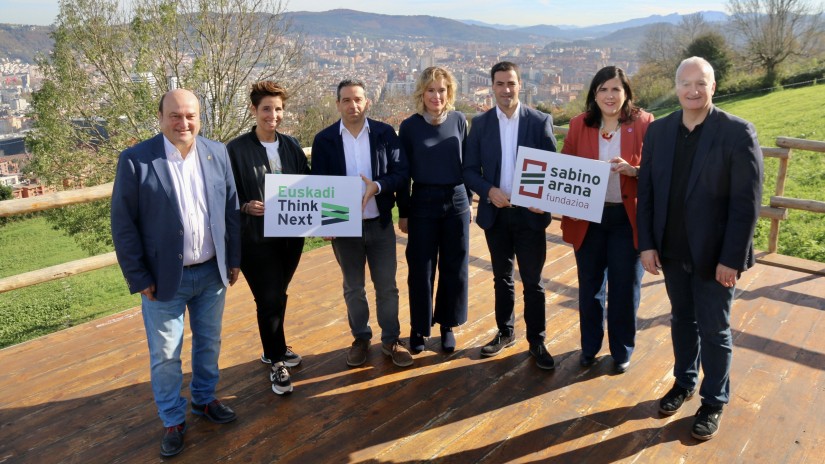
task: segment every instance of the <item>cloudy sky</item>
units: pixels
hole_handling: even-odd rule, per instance
[[[635,18],[676,13],[684,14],[700,11],[725,11],[726,1],[694,0],[628,0],[611,2],[591,0],[442,0],[438,1],[418,0],[361,0],[357,1],[327,0],[290,0],[287,9],[293,11],[324,11],[339,8],[346,8],[375,13],[406,15],[426,15],[458,19],[470,19],[490,23],[526,26],[539,24],[584,26],[617,22]],[[58,0],[0,0],[0,23],[12,23],[46,25],[53,23],[58,11]]]

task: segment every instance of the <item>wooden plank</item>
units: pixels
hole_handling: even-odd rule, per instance
[[[818,152],[825,153],[825,141],[818,141],[786,137],[777,137],[776,141],[776,145],[782,148],[797,149]]]
[[[0,201],[0,217],[5,217],[57,208],[77,204],[106,199],[111,197],[113,186],[113,182],[80,189],[61,191],[29,198]]]
[[[116,264],[117,260],[115,252],[108,253],[65,263],[0,279],[0,293],[18,289],[33,285],[63,278],[99,269]]]
[[[549,230],[544,277],[547,289],[547,345],[559,364],[554,372],[539,371],[526,350],[521,284],[517,282],[516,345],[493,359],[480,358],[479,349],[495,333],[492,275],[484,235],[474,226],[471,239],[470,320],[457,330],[459,349],[450,355],[440,353],[438,336],[431,338],[411,369],[396,368],[380,351],[376,337],[366,366],[351,370],[344,362],[351,340],[342,296],[341,275],[329,246],[304,254],[292,285],[286,321],[287,341],[305,358],[302,366],[292,369],[295,393],[282,397],[273,394],[260,355],[254,302],[243,278],[227,293],[218,395],[238,412],[238,422],[221,426],[189,414],[185,452],[174,460],[182,462],[242,461],[253,462],[591,462],[617,461],[638,462],[822,462],[825,458],[825,336],[825,286],[820,276],[760,264],[741,276],[731,318],[734,339],[733,398],[718,438],[700,445],[690,437],[691,416],[700,403],[697,395],[676,417],[661,417],[657,411],[658,400],[673,384],[668,300],[662,276],[644,276],[636,349],[629,372],[614,376],[606,342],[597,365],[584,370],[579,366],[578,293],[574,255],[553,224]],[[148,363],[140,310],[133,310],[0,350],[4,376],[0,376],[0,462],[161,462],[158,453],[161,429],[151,398]],[[410,330],[403,234],[397,240],[401,335]],[[190,382],[190,339],[187,331],[183,354],[184,384]]]
[[[758,252],[756,255],[756,261],[761,264],[778,267],[790,270],[825,276],[825,264],[784,255],[774,253]]]
[[[821,201],[804,199],[800,199],[778,196],[772,196],[770,199],[770,206],[776,208],[787,208],[819,213],[825,213],[825,202]]]

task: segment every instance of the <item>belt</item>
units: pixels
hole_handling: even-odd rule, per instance
[[[378,216],[373,218],[363,219],[364,224],[365,223],[370,222],[374,222],[379,220],[380,218],[380,216]]]
[[[616,203],[610,202],[605,202],[604,205],[604,207],[613,207],[624,206],[624,204],[620,202]]]
[[[211,263],[211,262],[216,259],[213,257],[206,261],[189,265],[184,265],[183,268],[186,269],[192,269],[196,268],[205,264]]]

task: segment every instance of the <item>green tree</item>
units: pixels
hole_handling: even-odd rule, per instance
[[[63,0],[54,28],[54,48],[52,54],[38,61],[45,78],[41,90],[33,95],[34,130],[26,140],[33,154],[31,168],[44,182],[59,187],[89,186],[112,181],[118,156],[123,149],[157,132],[157,103],[161,94],[174,87],[192,89],[201,99],[202,135],[225,142],[249,128],[251,117],[247,110],[248,86],[253,81],[264,79],[290,80],[302,59],[302,43],[290,35],[290,25],[283,16],[284,3],[280,0],[138,0],[126,3],[115,0]],[[66,208],[49,216],[53,223],[75,236],[81,246],[89,252],[98,252],[110,243],[108,205],[102,204]]]
[[[806,0],[729,0],[727,6],[730,16],[730,23],[744,44],[744,53],[750,60],[759,65],[765,70],[764,84],[772,86],[778,82],[780,66],[789,58],[795,56],[807,56],[814,51],[822,51],[823,12],[821,4],[816,4]]]
[[[6,185],[0,184],[0,201],[11,199],[13,196],[13,192],[12,188]]]
[[[694,56],[698,56],[707,60],[713,66],[717,85],[723,82],[731,67],[731,62],[728,51],[728,46],[724,36],[716,32],[708,32],[694,39],[686,48],[684,54],[684,58]]]

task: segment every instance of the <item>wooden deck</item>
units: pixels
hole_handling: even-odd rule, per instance
[[[305,254],[291,288],[286,330],[289,342],[305,361],[293,370],[294,394],[282,398],[271,392],[266,367],[257,359],[261,352],[251,295],[243,279],[228,292],[218,395],[240,415],[235,423],[221,426],[189,414],[185,451],[173,460],[181,462],[397,463],[402,462],[468,463],[535,462],[584,463],[622,462],[667,463],[825,463],[825,278],[760,264],[744,275],[732,313],[735,346],[732,373],[732,397],[718,437],[703,444],[690,437],[691,416],[699,404],[698,394],[681,413],[667,419],[657,413],[657,399],[672,386],[672,354],[669,330],[669,305],[661,278],[645,277],[636,352],[629,372],[613,376],[608,355],[589,370],[578,367],[577,273],[571,248],[561,242],[556,220],[548,233],[548,260],[543,274],[547,284],[547,342],[560,367],[551,373],[538,369],[527,353],[520,299],[517,303],[517,344],[496,358],[480,359],[479,349],[495,332],[489,255],[480,229],[472,225],[470,321],[456,332],[460,349],[448,356],[439,352],[437,336],[409,369],[397,369],[381,353],[376,336],[367,365],[354,369],[345,366],[345,353],[351,342],[342,297],[340,273],[329,246]],[[158,462],[161,428],[151,396],[147,350],[139,309],[133,309],[0,351],[0,462]],[[399,234],[398,246],[402,336],[409,333],[403,234]]]

